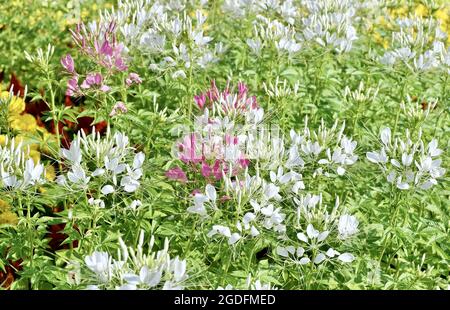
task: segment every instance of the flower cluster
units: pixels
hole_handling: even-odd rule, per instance
[[[68,170],[66,175],[58,175],[57,182],[71,190],[94,188],[99,188],[100,192],[104,197],[114,193],[133,193],[141,186],[139,181],[143,174],[142,168],[145,158],[144,152],[134,153],[134,149],[130,146],[128,137],[124,134],[119,132],[112,135],[108,129],[105,137],[101,137],[99,133],[94,131],[91,135],[87,135],[81,130],[72,142],[70,148],[61,150],[61,155]]]
[[[97,90],[101,92],[109,92],[111,88],[107,84],[107,80],[117,72],[124,72],[128,71],[128,60],[127,51],[123,43],[119,42],[117,38],[117,25],[115,21],[111,21],[108,23],[91,23],[87,26],[83,23],[79,23],[74,30],[71,30],[73,40],[83,54],[93,63],[97,65],[99,71],[93,72],[88,72],[81,83],[79,83],[80,75],[76,72],[74,58],[69,54],[61,58],[61,64],[70,78],[67,83],[66,95],[71,96],[81,96],[89,90]],[[123,83],[128,87],[135,83],[140,84],[143,80],[135,73],[130,73]],[[102,70],[106,71],[103,75]]]
[[[292,25],[299,14],[298,9],[294,4],[292,0],[264,0],[260,1],[252,0],[225,0],[222,6],[223,12],[230,14],[230,17],[235,18],[239,18],[248,17],[252,14],[258,14],[259,16],[266,15],[278,15],[282,17],[284,21]]]
[[[127,247],[120,237],[119,239],[120,247],[119,255],[117,259],[113,257],[107,252],[94,251],[92,254],[85,257],[85,262],[86,266],[90,271],[90,282],[96,284],[89,284],[86,288],[91,290],[106,289],[131,290],[144,289],[162,289],[166,290],[179,289],[183,289],[183,283],[188,277],[186,270],[187,261],[177,258],[171,258],[168,252],[169,248],[169,241],[165,238],[164,248],[154,253],[153,249],[155,240],[152,235],[148,245],[148,252],[144,254],[144,232],[141,230],[139,241],[137,248]]]
[[[355,17],[354,0],[322,0],[316,1],[305,0],[303,2],[309,13],[307,17],[302,18],[303,27],[302,34],[305,41],[316,42],[321,46],[333,49],[339,53],[349,52],[352,48],[353,43],[357,38],[356,28],[353,25]]]
[[[317,131],[311,131],[308,127],[308,121],[306,118],[303,133],[298,133],[293,130],[290,131],[291,143],[288,153],[288,158],[285,164],[286,167],[292,169],[298,169],[301,171],[306,168],[314,168],[313,176],[321,175],[330,176],[331,170],[341,176],[346,173],[346,167],[352,165],[357,161],[358,157],[354,152],[358,143],[343,134],[345,127],[345,122],[338,128],[338,122],[337,120],[331,128],[326,127],[323,121]]]
[[[233,129],[234,123],[240,120],[244,128],[250,128],[254,130],[241,131],[238,140],[245,141],[244,145],[239,145],[240,155],[255,161],[249,162],[238,171],[218,165],[213,170],[217,177],[207,184],[204,191],[197,190],[193,191],[192,202],[186,211],[198,215],[205,220],[213,219],[211,229],[206,236],[213,238],[226,239],[229,245],[233,245],[242,240],[259,236],[263,232],[274,232],[277,237],[284,238],[287,232],[286,221],[287,214],[281,200],[306,188],[301,173],[309,173],[313,176],[322,175],[331,176],[330,172],[334,172],[338,175],[343,175],[347,167],[353,165],[359,157],[354,153],[357,143],[344,135],[345,124],[339,125],[338,121],[330,128],[326,127],[323,121],[317,131],[308,129],[308,120],[305,121],[305,127],[302,133],[290,132],[291,141],[286,150],[283,134],[273,128],[269,130],[264,126],[255,126],[261,122],[254,123],[254,118],[242,117],[258,109],[254,98],[249,101],[246,95],[246,86],[239,84],[239,94],[231,95],[229,91],[219,92],[214,83],[212,88],[204,94],[195,97],[197,104],[206,112],[201,123],[200,130],[206,128],[210,131],[217,122],[223,127],[224,120],[227,129]],[[205,151],[211,149],[202,144],[202,156],[194,157],[196,136],[191,134],[190,139],[184,141],[183,152],[177,154],[182,161],[196,164],[203,163]],[[177,167],[169,171],[172,177],[184,182],[187,180],[184,171]],[[224,220],[229,216],[233,218],[234,225],[226,225],[217,222],[219,213]],[[214,116],[225,113],[225,117],[211,118],[209,114],[209,108]],[[252,176],[248,173],[248,169],[256,169],[256,175]],[[221,153],[209,153],[213,158]],[[345,223],[345,216],[341,222]]]
[[[254,29],[254,37],[246,39],[246,42],[252,52],[257,55],[260,55],[263,48],[274,47],[278,54],[282,55],[285,54],[292,56],[300,51],[302,46],[297,38],[295,28],[290,25],[285,25],[284,23],[277,20],[272,20],[261,15],[258,15]]]
[[[206,21],[207,17],[199,10],[195,11],[192,17],[186,14],[187,9],[184,2],[177,3],[173,2],[165,3],[157,1],[144,1],[129,0],[120,1],[117,10],[111,12],[105,11],[102,18],[105,21],[116,21],[119,28],[125,39],[125,43],[130,47],[130,55],[142,55],[150,60],[150,69],[157,72],[169,70],[174,78],[185,78],[189,70],[197,68],[204,68],[217,60],[216,55],[225,51],[222,44],[211,45],[212,37],[205,35]]]
[[[193,199],[193,205],[186,210],[190,213],[195,213],[208,218],[208,213],[213,214],[219,210],[218,204],[230,200],[237,206],[236,211],[241,215],[235,225],[232,227],[214,224],[207,235],[209,237],[219,236],[227,238],[229,245],[233,245],[242,238],[259,236],[261,231],[265,230],[272,231],[278,234],[282,234],[286,231],[286,227],[283,222],[286,217],[278,203],[281,199],[279,187],[257,176],[252,177],[246,173],[242,182],[238,178],[234,181],[229,178],[224,179],[225,187],[223,195],[218,199],[218,195],[215,187],[209,184],[205,187],[205,194],[199,193],[195,193]]]
[[[255,97],[248,95],[248,87],[242,83],[238,83],[238,92],[234,93],[229,87],[220,92],[213,81],[211,88],[205,93],[195,96],[195,102],[203,113],[195,119],[195,131],[184,136],[176,147],[175,156],[188,166],[189,170],[195,173],[200,172],[204,178],[218,180],[222,178],[223,173],[236,175],[248,166],[249,162],[245,152],[246,144],[246,132],[253,128],[263,119],[264,111],[258,105]],[[177,167],[168,171],[167,177],[185,182],[187,176],[181,168]]]
[[[26,158],[28,157],[22,148],[22,142],[19,142],[17,147],[13,137],[9,142],[7,136],[4,146],[0,146],[0,170],[1,182],[0,184],[1,188],[12,190],[24,190],[32,186],[43,184],[45,181],[45,170],[43,165],[39,161],[35,164],[32,158]]]
[[[322,202],[322,195],[312,195],[308,194],[305,196],[300,196],[300,199],[294,198],[297,209],[296,240],[283,242],[287,246],[277,246],[276,251],[277,255],[289,262],[301,265],[310,263],[319,264],[329,260],[336,259],[344,263],[351,263],[354,259],[354,255],[348,252],[341,253],[334,248],[340,245],[342,242],[350,240],[358,231],[358,221],[355,216],[349,214],[339,208],[339,200],[337,197],[334,208],[330,212]]]
[[[447,34],[440,29],[439,21],[437,21],[431,17],[426,19],[416,16],[415,17],[403,18],[397,20],[397,31],[393,31],[392,38],[391,47],[380,59],[381,63],[388,66],[393,66],[398,63],[401,63],[410,70],[414,72],[421,72],[448,67],[449,57],[445,45]]]
[[[73,41],[80,49],[82,53],[86,55],[97,64],[107,69],[109,72],[114,71],[126,71],[128,67],[124,58],[126,50],[124,45],[117,40],[116,31],[117,33],[117,25],[113,20],[109,23],[101,23],[97,24],[96,22],[90,23],[87,28],[83,23],[78,24],[75,30],[71,30]],[[70,72],[74,70],[73,64],[66,69]]]
[[[385,128],[381,131],[380,136],[382,147],[377,151],[367,152],[366,156],[369,161],[378,165],[386,176],[388,182],[393,184],[400,190],[418,189],[427,190],[437,184],[437,179],[442,177],[445,173],[445,169],[441,167],[442,160],[438,158],[442,154],[442,150],[438,148],[438,142],[435,138],[427,144],[421,139],[421,131],[416,141],[412,141],[408,129],[406,132],[406,138],[402,139],[398,138],[392,139],[390,128]]]
[[[55,142],[54,136],[41,124],[38,124],[38,121],[35,116],[27,112],[25,98],[27,95],[27,87],[22,94],[19,89],[15,95],[14,92],[14,88],[11,87],[10,91],[3,91],[0,86],[0,109],[2,117],[6,122],[1,124],[0,125],[1,130],[7,131],[12,130],[15,134],[14,139],[17,146],[20,142],[27,159],[32,158],[36,164],[40,161],[42,152],[49,153],[50,149],[49,144]],[[5,145],[6,135],[0,135],[0,145]]]

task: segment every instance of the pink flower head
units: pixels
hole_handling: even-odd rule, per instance
[[[140,84],[142,83],[142,79],[140,77],[137,73],[130,73],[126,79],[125,82],[128,87],[132,85],[133,83]]]
[[[86,77],[86,79],[82,82],[81,87],[81,88],[86,89],[88,89],[94,86],[98,86],[101,91],[106,92],[110,90],[109,86],[103,84],[103,77],[101,73],[89,73]]]
[[[104,92],[108,92],[110,89],[110,87],[106,85],[102,84],[100,88],[100,91]]]
[[[245,95],[246,95],[247,91],[248,91],[248,87],[246,86],[247,85],[241,82],[238,82],[238,95],[241,97]]]
[[[167,171],[165,175],[166,175],[166,177],[172,180],[175,180],[183,183],[187,182],[187,177],[185,173],[181,168],[177,167],[176,167]]]
[[[250,160],[242,157],[242,159],[241,157],[238,161],[242,168],[245,168],[249,166],[250,162]]]
[[[206,102],[206,98],[205,94],[202,94],[194,96],[194,99],[199,108],[202,109],[204,108]]]
[[[218,89],[216,85],[215,81],[214,79],[211,83],[211,88],[207,91],[206,95],[209,99],[211,101],[215,101],[219,99],[220,95],[219,89]]]
[[[121,52],[116,52],[114,64],[117,70],[122,72],[127,70],[128,68],[128,67],[122,57],[120,53]],[[122,49],[121,47],[120,50]]]
[[[113,56],[113,49],[110,45],[107,39],[103,42],[103,43],[99,51],[99,54],[101,54],[105,56]]]
[[[249,103],[251,104],[249,104],[251,109],[258,109],[259,107],[256,96],[253,96],[249,98]]]
[[[89,73],[86,77],[86,79],[82,82],[81,87],[81,88],[85,89],[89,89],[92,86],[97,85],[101,85],[102,83],[103,78],[101,74],[99,73]]]
[[[221,94],[222,98],[225,99],[230,95],[230,83],[228,80],[226,87],[222,93]]]
[[[61,61],[61,63],[64,68],[68,73],[73,74],[75,73],[74,61],[70,54],[66,54],[68,55],[62,57],[60,61]]]
[[[119,101],[114,105],[114,106],[109,116],[112,117],[118,114],[119,113],[126,113],[128,110],[126,106],[123,102]]]
[[[255,96],[249,96],[248,93],[249,90],[247,85],[242,82],[237,83],[237,92],[233,92],[234,88],[231,87],[228,81],[226,87],[223,91],[219,90],[214,80],[211,82],[211,86],[206,92],[196,96],[194,96],[194,100],[202,110],[206,105],[213,105],[215,102],[218,103],[222,110],[226,114],[231,114],[236,112],[240,114],[245,114],[245,113],[259,108],[257,101]]]
[[[203,177],[207,178],[208,177],[211,175],[212,170],[208,164],[204,163],[202,163],[201,173]]]
[[[229,170],[226,168],[222,168],[221,163],[219,160],[216,160],[214,165],[213,168],[213,175],[215,176],[216,180],[220,180],[223,176],[223,172],[225,173]]]
[[[126,71],[128,68],[124,59],[123,50],[124,52],[124,47],[122,43],[118,42],[116,38],[117,24],[113,21],[109,23],[101,23],[95,27],[87,27],[82,23],[78,24],[74,30],[71,30],[73,40],[80,49],[82,53],[86,55],[94,62],[110,70]]]
[[[197,155],[197,148],[196,137],[194,133],[192,133],[184,137],[183,142],[178,145],[179,151],[178,155],[179,159],[186,163],[190,163],[191,162],[195,163],[199,162],[202,158],[201,157]]]
[[[237,145],[239,141],[237,136],[232,136],[228,134],[225,134],[225,141],[226,145]]]
[[[75,76],[74,77],[68,80],[67,84],[66,95],[69,96],[75,96],[79,94],[80,93],[80,89],[78,85],[78,78],[79,77]]]

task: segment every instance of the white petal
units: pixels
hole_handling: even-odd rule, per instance
[[[256,213],[259,212],[261,208],[259,204],[255,201],[254,200],[250,200],[250,203],[254,209],[255,214]]]
[[[340,255],[339,254],[338,259],[341,261],[345,263],[349,263],[353,261],[356,258],[350,253],[344,253]]]
[[[304,265],[310,262],[310,259],[308,257],[304,257],[300,259],[299,264]]]
[[[136,285],[140,283],[140,277],[138,275],[132,274],[124,274],[123,276],[123,280],[127,281],[129,284]]]
[[[328,237],[329,233],[329,231],[325,231],[321,233],[320,233],[317,238],[317,239],[319,242],[324,240]]]
[[[286,249],[286,248],[278,246],[276,249],[276,253],[281,256],[284,257],[288,257],[288,255],[289,255],[287,250]]]
[[[245,214],[242,220],[244,224],[247,224],[254,220],[256,217],[257,216],[253,213],[249,212]]]
[[[380,159],[380,157],[378,153],[374,152],[367,152],[366,155],[367,159],[371,162],[375,163],[379,163]]]
[[[344,175],[344,174],[346,170],[342,167],[338,167],[337,170],[337,174],[341,176]]]
[[[303,190],[304,188],[305,190],[305,186],[303,182],[304,181],[298,181],[293,185],[292,189],[292,193],[293,192],[296,194],[298,194],[299,189]]]
[[[292,177],[292,173],[290,172],[287,173],[281,176],[279,180],[281,184],[285,184],[291,181]]]
[[[327,256],[332,258],[333,257],[336,255],[336,251],[334,249],[330,248],[329,248],[326,253]]]
[[[216,201],[217,197],[217,195],[215,187],[210,184],[206,185],[206,194],[209,199],[214,202]]]
[[[270,216],[272,215],[274,210],[274,206],[272,204],[266,207],[262,208],[261,209],[261,213],[266,216]]]
[[[140,152],[135,155],[133,163],[133,168],[136,169],[141,168],[145,159],[145,154],[142,152]]]
[[[271,182],[272,182],[274,183],[277,179],[277,175],[274,173],[276,172],[270,171],[270,178]]]
[[[298,232],[297,237],[300,241],[306,242],[304,243],[308,243],[308,237],[303,233],[299,233]]]
[[[102,194],[106,196],[107,195],[114,192],[115,191],[113,186],[109,185],[106,185],[102,187],[101,192]]]
[[[314,229],[313,225],[311,224],[309,224],[306,229],[308,237],[312,239],[312,238],[316,238],[319,234],[319,231]]]
[[[314,263],[316,264],[320,264],[322,262],[326,259],[326,257],[323,253],[319,253],[314,259]]]
[[[384,128],[381,132],[381,139],[383,143],[387,146],[389,145],[391,138],[391,132],[390,128]]]
[[[97,168],[92,174],[92,176],[95,176],[93,177],[99,176],[104,174],[105,170],[101,168]]]
[[[251,226],[251,235],[254,237],[258,236],[260,233],[255,226]]]
[[[230,244],[231,245],[235,243],[240,239],[241,239],[241,236],[237,233],[233,233],[230,238],[229,237],[228,244]]]
[[[286,249],[290,254],[294,254],[295,252],[295,247],[291,246],[287,246]]]

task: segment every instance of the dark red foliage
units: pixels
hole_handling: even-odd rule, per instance
[[[24,260],[20,259],[15,261],[9,260],[9,264],[5,266],[5,271],[0,270],[0,286],[6,289],[9,289],[11,285],[17,277],[17,271],[23,270],[21,265],[23,261]]]
[[[51,239],[50,240],[48,244],[52,251],[55,251],[63,249],[69,249],[70,245],[66,243],[67,244],[61,244],[67,239],[68,235],[62,232],[64,229],[66,225],[66,223],[62,223],[60,224],[49,225],[49,229],[47,235],[47,237]],[[72,243],[72,247],[74,248],[78,247],[78,240],[74,240]]]
[[[19,96],[23,97],[25,93],[25,88],[24,88],[19,80],[13,72],[11,75],[10,83],[7,89],[8,90],[10,90],[12,86],[13,87],[13,91],[15,95],[19,95]]]

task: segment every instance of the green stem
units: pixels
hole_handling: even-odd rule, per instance
[[[34,228],[32,224],[31,215],[31,208],[30,204],[26,198],[27,216],[27,224],[28,228],[27,233],[30,250],[29,257],[30,265],[30,269],[34,268],[33,267],[34,246]],[[32,290],[32,282],[30,277],[29,282],[29,286]]]
[[[400,208],[400,196],[397,192],[395,195],[394,204],[395,208],[394,215],[393,215],[389,224],[390,231],[385,235],[384,242],[383,242],[381,254],[378,261],[378,265],[381,266],[381,262],[388,245],[388,241],[390,240],[390,235],[392,231],[395,227]]]
[[[400,97],[400,101],[401,103],[404,99],[406,88],[409,81],[409,76],[407,76],[405,77],[405,81],[403,84],[401,91]],[[395,122],[395,123],[393,132],[395,136],[396,131],[397,133],[397,128],[401,111],[401,109],[399,105],[397,108],[397,112]]]
[[[185,253],[189,253],[191,246],[192,240],[194,237],[195,230],[196,226],[196,221],[193,221],[193,222],[192,226],[191,231],[188,237],[189,237],[188,242]]]
[[[47,75],[48,88],[50,92],[50,106],[55,130],[57,141],[57,150],[55,151],[59,152],[60,143],[61,143],[60,139],[59,122],[58,116],[56,113],[55,93],[53,89],[51,80],[50,75],[48,72]],[[62,165],[61,161],[58,162],[59,170],[60,171],[62,171]]]

